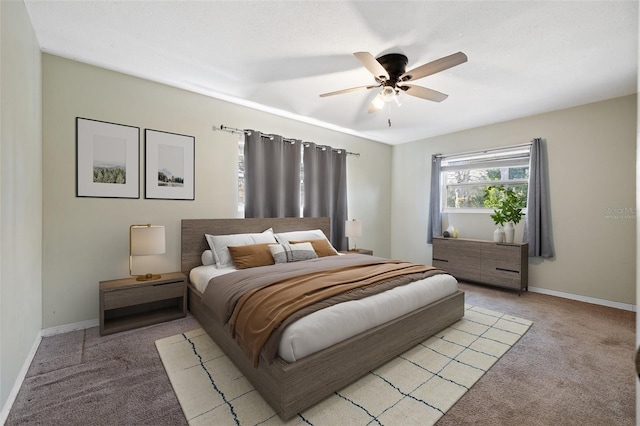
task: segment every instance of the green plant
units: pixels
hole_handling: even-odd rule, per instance
[[[494,209],[494,213],[490,215],[496,225],[502,226],[505,223],[512,222],[517,225],[525,214],[521,211],[526,205],[526,201],[524,195],[516,192],[513,188],[506,187],[501,185],[485,187],[484,194],[484,203],[485,207]]]

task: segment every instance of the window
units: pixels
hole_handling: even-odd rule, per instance
[[[244,192],[245,187],[244,172],[245,171],[244,164],[244,145],[245,143],[243,135],[239,138],[238,149],[239,149],[238,156],[238,212],[242,217],[244,214],[244,199],[245,201]]]
[[[507,148],[467,154],[443,156],[441,164],[442,176],[441,198],[444,212],[450,212],[473,211],[473,209],[486,209],[491,207],[485,201],[484,197],[485,191],[490,186],[501,185],[514,188],[517,193],[523,194],[526,200],[528,186],[530,145],[517,147]]]

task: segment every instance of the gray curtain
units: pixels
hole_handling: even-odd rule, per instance
[[[550,258],[554,257],[554,252],[552,242],[547,163],[547,157],[545,147],[541,138],[537,138],[532,141],[530,160],[527,211],[525,222],[524,239],[529,245],[529,257],[539,257]]]
[[[442,216],[440,208],[441,170],[441,158],[433,154],[431,162],[431,174],[430,197],[429,220],[428,219],[427,242],[428,244],[432,244],[433,236],[442,236]]]
[[[245,175],[245,218],[300,217],[300,184],[301,140],[284,140],[282,136],[274,135],[264,135],[259,132],[251,130],[246,130],[244,149]]]
[[[330,147],[320,146],[313,143],[305,143],[303,159],[304,179],[304,198],[303,217],[323,217],[327,216],[331,218],[331,234],[329,238],[333,246],[339,250],[348,250],[348,245],[347,239],[344,235],[345,222],[348,218],[347,205],[346,158],[348,153],[344,150],[335,150]]]

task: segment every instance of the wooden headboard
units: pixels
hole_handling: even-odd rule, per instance
[[[209,248],[204,234],[223,235],[246,233],[260,233],[271,227],[275,233],[316,229],[321,229],[328,237],[330,233],[330,217],[320,218],[258,218],[210,219],[182,219],[181,224],[181,271],[188,274],[190,270],[202,264],[201,257],[203,251]]]

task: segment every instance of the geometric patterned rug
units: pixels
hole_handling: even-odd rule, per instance
[[[395,358],[286,422],[282,421],[208,335],[201,329],[161,339],[155,342],[164,366],[189,425],[334,425],[338,424],[359,425],[432,425],[450,409],[484,374],[496,362],[525,334],[532,324],[530,321],[465,304],[465,316],[459,321]]]

